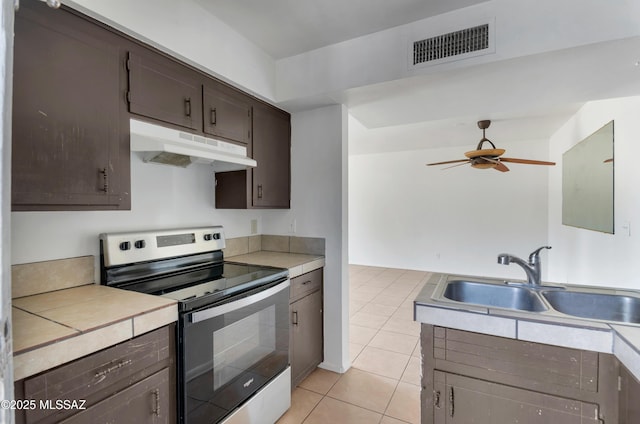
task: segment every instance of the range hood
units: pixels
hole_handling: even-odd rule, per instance
[[[241,170],[257,166],[257,162],[247,156],[247,151],[246,147],[223,141],[197,135],[133,119],[130,119],[130,135],[131,151],[142,152],[144,161],[182,167],[186,167],[193,163],[211,164],[216,172],[221,172]]]

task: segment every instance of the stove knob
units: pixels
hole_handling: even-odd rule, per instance
[[[146,246],[146,242],[143,240],[138,240],[134,242],[134,244],[135,248],[140,249],[145,247]]]
[[[131,248],[131,243],[128,241],[124,241],[126,242],[121,242],[119,246],[120,250],[125,251],[130,250]]]
[[[220,233],[213,233],[212,235],[214,240],[219,240],[221,237]]]
[[[204,240],[207,241],[211,241],[212,239],[212,234],[204,234]]]

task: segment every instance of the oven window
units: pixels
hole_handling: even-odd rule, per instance
[[[274,304],[266,308],[213,332],[213,368],[214,372],[213,391],[217,390],[244,372],[276,352],[276,308]],[[249,379],[243,384],[252,384]]]
[[[289,289],[286,285],[267,297],[253,301],[251,295],[241,296],[239,301],[231,301],[219,307],[214,306],[181,316],[180,339],[180,365],[183,390],[180,401],[181,421],[193,424],[218,422],[249,398],[272,379],[286,369],[289,363]],[[194,314],[203,312],[211,317],[194,318]]]

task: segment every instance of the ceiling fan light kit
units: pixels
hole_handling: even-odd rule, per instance
[[[536,160],[500,157],[505,153],[505,149],[499,149],[485,136],[485,131],[491,124],[491,120],[480,120],[477,124],[484,134],[477,146],[476,150],[469,151],[464,153],[467,159],[463,159],[432,163],[428,163],[427,166],[458,163],[455,165],[442,169],[447,169],[468,163],[474,168],[479,169],[494,169],[501,172],[506,172],[510,170],[503,162],[539,165],[555,165],[555,162],[540,161]],[[483,143],[489,143],[492,149],[483,149]]]

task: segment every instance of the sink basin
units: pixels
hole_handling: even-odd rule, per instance
[[[530,289],[524,287],[495,284],[462,280],[453,280],[448,282],[443,293],[443,297],[455,301],[492,307],[496,307],[527,311],[536,312],[546,311],[547,309],[539,297]]]
[[[543,291],[542,295],[556,311],[569,315],[585,318],[632,323],[640,323],[640,298],[628,295],[595,293],[574,291]]]

